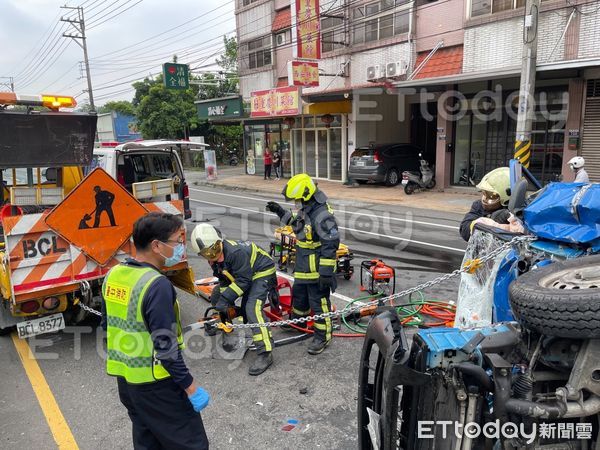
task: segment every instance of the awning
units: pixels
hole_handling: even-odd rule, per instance
[[[445,76],[459,74],[462,72],[463,60],[463,45],[438,49],[431,57],[415,76],[414,79],[420,79]],[[424,60],[426,59],[430,52],[420,52],[417,56],[415,67],[419,67]]]
[[[284,29],[291,28],[291,7],[286,8],[276,12],[276,14],[272,24],[272,32],[277,32]]]
[[[348,114],[352,112],[352,101],[348,100],[342,101],[321,102],[305,104],[303,108],[303,114],[312,115],[337,114]]]

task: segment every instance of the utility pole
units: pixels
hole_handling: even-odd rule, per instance
[[[82,7],[69,7],[65,5],[61,7],[62,9],[77,10],[78,16],[77,20],[61,18],[60,21],[70,23],[77,31],[79,35],[63,33],[63,37],[71,38],[83,49],[84,57],[84,62],[86,70],[86,76],[87,80],[89,101],[92,111],[95,111],[90,70],[88,56],[85,32],[84,12]]]
[[[514,149],[514,155],[521,163],[525,168],[529,167],[531,159],[531,146],[532,124],[535,112],[535,102],[534,98],[535,92],[538,28],[538,18],[539,14],[540,0],[526,0],[523,34],[523,46],[521,74],[517,123],[515,144]]]
[[[0,80],[9,80],[6,82],[0,82],[0,91],[4,88],[10,89],[11,92],[14,92],[14,78],[12,77],[0,77]]]

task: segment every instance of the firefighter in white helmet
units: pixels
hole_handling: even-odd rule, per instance
[[[510,197],[510,169],[507,167],[501,167],[488,172],[477,186],[482,193],[481,199],[474,202],[471,207],[470,211],[464,217],[460,225],[460,233],[464,240],[468,241],[473,231],[475,224],[479,222],[505,229],[508,229],[510,214],[507,208]]]
[[[265,323],[266,319],[263,312],[263,306],[271,293],[270,301],[277,302],[276,293],[276,270],[272,259],[268,253],[252,242],[227,240],[223,238],[221,232],[208,223],[201,223],[196,226],[191,235],[191,245],[195,252],[206,259],[213,270],[214,276],[219,278],[220,286],[216,286],[211,297],[211,302],[217,311],[226,312],[229,307],[234,306],[236,299],[242,298],[242,309],[245,323]],[[266,327],[257,327],[252,329],[254,343],[257,349],[257,358],[249,369],[249,375],[258,375],[264,372],[273,362],[272,353],[273,341],[270,329]]]
[[[588,174],[584,168],[585,162],[584,158],[580,156],[577,156],[570,159],[567,164],[571,170],[575,173],[575,177],[574,182],[579,183],[588,183],[590,182]]]

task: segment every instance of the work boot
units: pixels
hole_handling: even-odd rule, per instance
[[[248,373],[252,376],[256,376],[261,374],[267,370],[273,362],[272,352],[265,352],[258,355],[254,362],[250,367]]]
[[[329,345],[330,341],[326,341],[315,337],[308,347],[308,353],[312,355],[317,355],[323,352],[324,349]]]

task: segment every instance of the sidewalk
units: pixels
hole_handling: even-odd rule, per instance
[[[340,182],[318,180],[318,186],[333,200],[345,202],[366,203],[373,203],[394,206],[404,206],[412,208],[441,211],[449,211],[455,213],[466,213],[470,208],[472,203],[479,198],[477,191],[469,188],[451,188],[442,192],[438,190],[417,192],[410,196],[405,194],[402,186],[388,187],[381,185],[373,185],[347,186]],[[256,175],[252,176],[244,174],[244,166],[218,168],[218,179],[214,181],[207,181],[203,171],[186,171],[186,178],[190,186],[207,186],[232,190],[273,194],[274,201],[280,200],[282,191],[287,179],[278,180],[264,180],[262,176]]]

